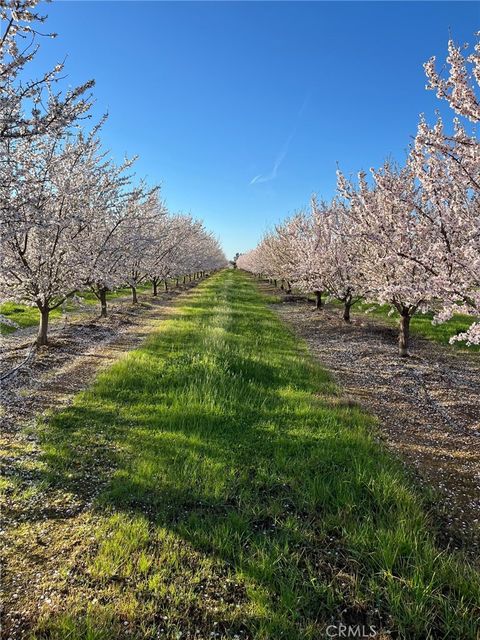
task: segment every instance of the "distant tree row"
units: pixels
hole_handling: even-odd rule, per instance
[[[188,215],[170,215],[162,203],[158,186],[149,186],[131,171],[135,158],[117,165],[103,149],[99,136],[103,122],[86,132],[84,125],[91,103],[93,80],[65,93],[54,91],[64,68],[59,64],[39,78],[28,78],[28,66],[38,50],[40,36],[36,28],[46,20],[34,11],[36,0],[0,0],[0,13],[3,31],[0,37],[0,297],[36,306],[41,311],[37,344],[47,344],[49,311],[59,306],[76,291],[91,289],[100,300],[102,316],[107,314],[106,293],[122,285],[130,285],[134,303],[138,285],[147,280],[152,282],[154,295],[160,282],[191,274],[216,270],[226,264],[226,259],[216,239],[206,231],[202,223]]]
[[[281,279],[305,291],[316,292],[318,306],[323,293],[344,302],[344,320],[350,321],[350,307],[361,299],[388,304],[400,314],[399,349],[402,356],[407,355],[410,319],[418,312],[434,311],[434,322],[444,322],[457,312],[472,315],[472,324],[466,332],[451,338],[473,344],[480,344],[480,144],[473,127],[480,121],[480,103],[475,91],[480,83],[480,41],[467,56],[451,40],[448,45],[448,74],[445,79],[437,72],[434,57],[424,65],[428,80],[427,88],[435,90],[439,98],[447,100],[456,114],[451,133],[447,133],[440,116],[432,128],[422,116],[405,165],[400,168],[387,161],[381,169],[359,174],[357,180],[349,180],[339,170],[337,196],[330,203],[320,203],[313,197],[309,211],[300,212],[277,226],[274,231],[266,234],[256,249],[239,257],[237,267],[274,279]]]

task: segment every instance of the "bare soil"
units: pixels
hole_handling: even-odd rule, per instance
[[[272,305],[278,314],[306,341],[311,352],[332,375],[351,401],[355,402],[377,417],[380,437],[402,459],[417,481],[433,489],[431,507],[443,542],[454,548],[461,548],[478,560],[480,548],[480,359],[478,354],[461,352],[425,339],[413,337],[410,358],[400,358],[397,354],[397,333],[395,329],[370,316],[354,316],[351,325],[343,322],[340,309],[331,308],[315,311],[312,303],[304,299],[289,300],[286,296],[282,304]]]

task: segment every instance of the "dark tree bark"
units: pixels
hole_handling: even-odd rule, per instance
[[[409,335],[409,329],[411,317],[408,311],[402,311],[400,318],[399,343],[399,355],[402,357],[408,357]]]
[[[158,294],[158,282],[156,278],[153,278],[152,281],[152,290],[153,296],[157,296]]]
[[[36,344],[37,342],[37,346],[43,346],[48,344],[48,332],[49,314],[50,310],[48,305],[44,306],[39,305],[40,315],[40,320]]]
[[[137,291],[135,286],[131,286],[132,296],[132,300],[134,304],[138,304]]]
[[[176,285],[177,289],[179,285],[179,280],[180,279],[176,278]]]
[[[345,296],[343,300],[344,304],[343,316],[343,320],[348,323],[352,322],[351,321],[350,314],[350,310],[353,305],[355,302],[353,298],[353,296],[349,288],[348,288]]]
[[[352,322],[351,321],[350,315],[350,311],[352,304],[353,304],[351,300],[346,300],[344,303],[343,320],[348,323]]]
[[[164,281],[164,287],[166,292],[168,292],[168,282],[166,278]]]
[[[100,317],[107,317],[107,288],[102,286],[99,290],[99,298],[101,306],[101,312]]]
[[[315,309],[317,310],[322,308],[322,291],[318,290],[317,290],[313,293],[315,293]]]

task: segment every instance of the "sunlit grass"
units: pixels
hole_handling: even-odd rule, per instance
[[[35,639],[166,638],[194,638],[317,639],[325,637],[325,626],[333,621],[374,625],[404,639],[476,638],[480,598],[480,577],[459,554],[440,549],[435,542],[435,528],[423,506],[423,497],[409,482],[401,466],[373,439],[373,419],[344,400],[327,373],[310,358],[305,347],[277,318],[247,275],[229,270],[214,276],[194,290],[167,322],[140,348],[100,375],[90,390],[76,397],[74,404],[52,418],[42,429],[48,483],[79,494],[90,489],[93,476],[100,491],[94,502],[98,519],[89,553],[77,564],[61,615],[44,615],[36,630]]]

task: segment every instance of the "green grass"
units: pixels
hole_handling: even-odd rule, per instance
[[[45,473],[43,481],[68,493],[95,495],[96,526],[83,539],[92,541],[71,568],[70,587],[64,589],[62,614],[45,614],[36,627],[35,639],[190,638],[321,639],[329,622],[371,624],[408,640],[476,639],[480,597],[480,576],[460,555],[440,548],[422,496],[413,488],[399,463],[375,441],[373,420],[358,408],[346,403],[326,372],[308,355],[306,348],[276,317],[249,277],[228,269],[200,284],[144,344],[98,377],[91,389],[77,396],[74,403],[42,426]]]
[[[15,322],[21,328],[39,325],[39,312],[37,307],[34,307],[12,302],[5,302],[0,304],[0,313]],[[99,305],[100,303],[92,291],[86,291],[79,294],[82,299],[82,304],[91,305]],[[126,297],[132,293],[129,287],[118,289],[107,294],[107,299],[111,301],[122,297]],[[14,332],[17,328],[0,323],[0,334],[6,334]],[[50,312],[50,319],[54,320],[62,317],[62,308],[56,308]],[[66,309],[68,313],[80,309],[72,303],[67,303]],[[141,293],[148,291],[150,287],[149,283],[138,287],[138,292]]]
[[[15,322],[21,328],[37,325],[39,322],[39,312],[37,307],[32,307],[13,302],[5,302],[0,305],[0,313]],[[14,332],[16,328],[0,323],[0,334],[6,334]],[[61,310],[57,309],[51,312],[51,317],[56,318],[61,316]]]
[[[450,338],[467,330],[474,321],[475,317],[459,314],[455,315],[447,322],[437,325],[432,324],[433,314],[430,312],[425,314],[417,314],[412,319],[410,325],[412,335],[417,335],[445,345],[448,345],[458,349],[470,351],[480,351],[480,347],[476,346],[466,347],[465,343],[460,342],[456,342],[451,345],[449,343]],[[398,312],[389,315],[391,309],[390,305],[384,305],[359,302],[352,307],[351,311],[352,315],[365,314],[368,309],[368,314],[378,318],[392,325],[398,326],[399,316]],[[341,303],[333,302],[328,302],[339,308],[343,306]]]

